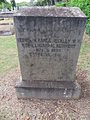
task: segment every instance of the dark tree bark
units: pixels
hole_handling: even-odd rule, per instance
[[[14,7],[16,7],[16,5],[15,0],[11,0],[11,4],[14,11]]]
[[[55,5],[55,1],[53,0],[52,1],[52,5]]]

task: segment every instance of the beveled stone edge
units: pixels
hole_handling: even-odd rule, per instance
[[[33,81],[29,80],[22,80],[22,82],[19,82],[16,86],[16,87],[27,88],[60,88],[60,89],[65,87],[65,86],[69,89],[73,89],[75,86],[75,82],[73,81],[57,81],[47,80],[49,81],[45,80],[31,80]]]
[[[25,88],[21,86],[16,87],[18,86],[17,85],[15,86],[16,90],[17,96],[19,99],[33,99],[31,98],[40,99],[46,99],[47,100],[54,99],[52,100],[57,99],[79,99],[81,95],[81,89],[80,85],[76,82],[75,83],[75,87],[72,89],[69,88],[69,89],[65,87],[63,88]]]
[[[36,6],[34,7],[30,7],[24,8],[18,11],[13,15],[16,16],[29,16],[44,17],[71,17],[69,18],[73,17],[74,19],[74,17],[81,18],[79,17],[83,18],[87,18],[87,16],[83,13],[79,7],[65,7],[59,6],[61,7],[51,6],[47,7],[49,6],[40,7],[42,6]],[[61,9],[63,12],[60,13]],[[64,11],[65,10],[67,11]]]

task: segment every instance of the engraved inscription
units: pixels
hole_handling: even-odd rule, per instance
[[[69,51],[69,49],[75,49],[76,46],[80,44],[81,39],[76,37],[76,36],[78,33],[74,25],[74,22],[72,20],[68,21],[68,19],[54,18],[28,18],[27,17],[26,22],[30,24],[25,26],[25,30],[23,32],[25,33],[26,30],[26,37],[24,34],[24,38],[22,37],[18,37],[17,40],[26,51],[26,48],[30,56],[37,56],[55,57],[59,57],[59,59],[65,56],[67,54],[62,55],[60,54],[65,53],[62,51]],[[28,36],[27,34],[28,32]],[[75,21],[76,23],[76,20]]]
[[[42,39],[44,38],[38,39],[23,38],[19,38],[17,39],[19,43],[20,42],[23,48],[27,48],[29,51],[29,55],[32,56],[51,56],[49,57],[53,56],[57,56],[60,57],[61,51],[64,49],[66,49],[73,48],[71,49],[75,48],[76,44],[76,42],[79,40],[74,39],[70,40],[72,39],[49,39],[51,38],[47,39],[46,38]]]

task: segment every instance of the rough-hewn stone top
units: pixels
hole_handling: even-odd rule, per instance
[[[15,14],[13,15],[16,16],[36,16],[51,17],[87,17],[85,15],[79,8],[75,7],[52,7],[48,6],[50,7],[32,7],[24,8],[20,10]]]

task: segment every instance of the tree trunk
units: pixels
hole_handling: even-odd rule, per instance
[[[52,1],[52,5],[55,5],[55,1],[53,0]]]

